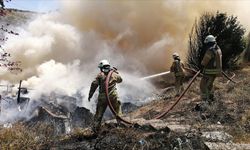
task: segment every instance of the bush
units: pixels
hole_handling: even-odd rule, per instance
[[[200,17],[199,21],[196,20],[189,35],[189,45],[188,49],[187,62],[190,67],[197,70],[201,68],[200,64],[202,60],[205,53],[204,40],[207,35],[211,34],[216,36],[218,45],[219,45],[222,51],[223,57],[223,69],[227,69],[235,66],[240,54],[242,53],[245,48],[245,43],[243,38],[245,31],[241,24],[237,21],[237,17],[229,16],[225,13],[218,12],[215,14],[209,13],[205,13]]]

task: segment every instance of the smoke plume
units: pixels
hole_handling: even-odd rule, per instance
[[[63,19],[68,21],[81,31],[95,31],[104,39],[115,41],[125,56],[131,57],[140,60],[149,71],[158,72],[168,70],[171,62],[171,56],[173,52],[179,52],[184,59],[187,48],[187,38],[195,19],[198,19],[201,14],[205,12],[214,12],[219,11],[238,16],[240,21],[249,29],[250,25],[246,15],[250,12],[248,8],[250,1],[246,1],[242,0],[238,1],[232,1],[224,0],[220,1],[210,0],[201,1],[195,0],[191,0],[187,1],[183,0],[173,1],[169,0],[163,1],[115,1],[111,0],[102,2],[98,1],[76,1],[73,3],[69,1],[63,1],[62,4]]]

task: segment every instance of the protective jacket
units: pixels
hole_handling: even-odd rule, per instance
[[[184,64],[179,60],[175,59],[173,63],[172,64],[171,68],[170,69],[171,72],[174,72],[175,76],[184,76]]]
[[[105,94],[105,83],[107,75],[102,72],[100,72],[92,83],[90,88],[89,97],[91,98],[98,87],[99,87],[99,94]],[[122,78],[121,77],[118,73],[118,72],[115,71],[110,78],[109,85],[109,94],[113,93],[111,92],[116,92],[117,88],[116,87],[116,83],[120,83],[122,82]]]
[[[204,66],[203,73],[209,75],[217,75],[221,73],[222,69],[222,54],[221,50],[217,44],[214,44],[216,45],[210,47],[207,49],[205,54],[201,63],[202,66]]]

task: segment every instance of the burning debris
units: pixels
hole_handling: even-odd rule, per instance
[[[74,112],[69,114],[69,116],[60,114],[56,114],[52,112],[44,107],[41,107],[36,109],[36,113],[37,113],[31,120],[25,121],[25,124],[30,127],[31,127],[35,126],[39,124],[45,124],[51,126],[51,127],[53,130],[55,135],[67,134],[72,132],[73,129],[81,128],[85,128],[89,126],[92,122],[93,118],[93,116],[88,109],[81,107],[77,107]]]
[[[51,112],[45,108],[43,107],[41,107],[37,109],[37,116],[28,121],[27,124],[30,127],[34,126],[41,123],[46,124],[52,127],[55,135],[69,133],[71,130],[70,126],[69,119],[67,116],[61,115],[56,115]]]
[[[58,148],[58,149],[67,147],[67,149],[72,149],[76,148],[75,143],[79,143],[77,144],[77,148],[93,149],[147,149],[151,150],[156,149],[167,149],[171,150],[178,149],[199,149],[208,150],[208,148],[199,136],[190,134],[184,135],[173,132],[167,127],[158,129],[149,124],[147,125],[142,125],[142,126],[138,124],[133,127],[119,126],[121,127],[116,128],[117,125],[113,123],[107,123],[102,126],[98,137],[94,136],[90,137],[86,132],[74,132],[70,137],[59,140],[54,144],[49,146],[53,148]]]
[[[83,107],[79,107],[74,103],[76,99],[73,97],[65,96],[64,96],[57,98],[62,102],[60,104],[56,103],[48,103],[47,101],[43,100],[42,99],[42,103],[33,111],[37,113],[36,114],[32,119],[27,121],[27,124],[32,126],[39,123],[43,123],[51,125],[54,129],[56,135],[61,134],[70,133],[74,129],[79,128],[83,128],[87,127],[92,123],[93,119],[93,114],[87,109]],[[63,101],[65,102],[63,104],[62,101]]]
[[[18,122],[22,122],[29,127],[33,127],[39,124],[44,124],[48,125],[52,128],[55,135],[65,134],[66,133],[70,133],[73,129],[86,127],[90,125],[93,119],[93,114],[87,108],[76,106],[77,98],[69,96],[52,94],[51,96],[43,96],[37,101],[31,100],[28,96],[29,92],[27,88],[21,87],[21,81],[19,85],[18,91],[15,97],[8,97],[8,90],[12,91],[8,85],[7,91],[7,95],[1,98],[1,105],[0,117],[7,119],[1,121],[5,126],[9,124],[14,124]],[[12,116],[8,117],[9,112],[16,115],[14,121]],[[30,116],[32,117],[25,117]]]
[[[122,109],[121,107],[122,111],[122,112],[126,114],[135,110],[140,107],[134,104],[129,102],[124,102],[126,103],[122,103]]]

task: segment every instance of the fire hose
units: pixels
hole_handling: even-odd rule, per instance
[[[191,80],[188,84],[188,86],[186,88],[181,94],[175,102],[176,103],[173,103],[171,107],[167,109],[161,114],[159,116],[155,117],[155,119],[159,119],[163,117],[171,111],[177,104],[185,94],[188,90],[194,81],[200,73],[202,71],[198,71]]]
[[[115,70],[111,70],[108,74],[105,82],[105,92],[106,98],[108,102],[108,106],[110,107],[111,111],[116,118],[117,119],[127,124],[134,124],[130,122],[126,120],[125,120],[122,118],[116,113],[114,108],[109,98],[109,90],[108,90],[110,78],[111,78],[112,74]],[[185,94],[188,90],[194,81],[200,73],[202,71],[198,71],[189,83],[187,87],[182,93],[171,107],[166,109],[164,112],[154,118],[155,119],[159,119],[163,117],[171,111],[177,104]]]
[[[105,82],[105,95],[108,102],[108,105],[111,111],[116,118],[117,119],[127,124],[134,124],[130,122],[126,120],[125,120],[118,115],[115,110],[110,100],[109,95],[109,88],[108,90],[109,86],[109,82],[112,75],[112,74],[115,70],[112,69],[108,74],[106,79]]]
[[[112,74],[115,70],[111,70],[108,74],[105,82],[105,92],[106,98],[108,102],[108,106],[110,107],[111,111],[116,118],[121,121],[127,124],[134,124],[130,122],[126,120],[125,120],[116,113],[114,108],[109,98],[109,90],[108,90],[110,78],[111,78]],[[171,106],[172,107],[166,108],[166,110],[164,112],[154,118],[155,119],[160,119],[170,112],[179,102],[181,99],[186,93],[190,87],[197,77],[201,72],[201,70],[197,71],[196,73],[188,84],[188,86],[186,88],[181,94],[178,98]],[[234,81],[233,80],[232,78],[236,75],[232,75],[234,76],[230,78],[226,73],[222,71],[222,73],[228,80],[233,82],[234,83],[238,83]]]
[[[236,76],[235,75],[234,73],[233,76],[230,78],[223,70],[222,73],[228,80],[229,81],[233,82],[234,83],[238,83],[232,79]],[[228,81],[227,85],[229,83]]]

